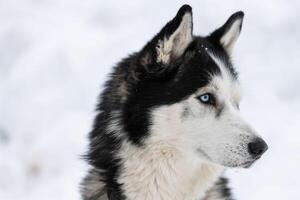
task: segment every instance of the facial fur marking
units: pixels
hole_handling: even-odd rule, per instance
[[[212,52],[210,51],[208,51],[209,56],[213,59],[213,61],[217,64],[221,71],[221,75],[222,77],[227,79],[232,80],[234,79],[234,77],[229,70],[229,66],[228,68],[225,63]]]
[[[185,119],[192,115],[193,115],[192,111],[188,104],[186,103],[185,102],[183,109],[183,111],[181,117],[183,119]]]
[[[218,105],[216,108],[216,118],[219,118],[221,115],[224,109],[224,105]]]
[[[189,109],[187,108],[189,107],[185,107],[182,113],[182,118],[186,118],[190,113]]]

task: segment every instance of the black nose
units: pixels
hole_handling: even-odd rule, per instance
[[[260,138],[257,138],[252,141],[252,142],[248,144],[248,150],[250,154],[254,157],[258,157],[262,155],[268,148],[267,143],[266,145],[265,141]]]

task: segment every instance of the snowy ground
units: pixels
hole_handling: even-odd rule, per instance
[[[181,1],[167,1],[151,0],[147,1],[61,0],[0,0],[0,200],[7,200],[79,200],[78,184],[87,167],[79,157],[84,153],[87,142],[86,135],[90,129],[96,97],[107,74],[113,64],[130,52],[137,50],[158,31],[165,22],[172,18],[182,3]],[[261,0],[237,1],[196,0],[189,2],[194,8],[194,25],[196,34],[206,34],[224,22],[231,13],[240,9],[246,12],[243,30],[235,50],[235,63],[240,72],[241,81],[244,87],[244,99],[241,108],[245,116],[256,128],[269,144],[269,150],[255,166],[246,170],[229,170],[228,175],[232,180],[232,185],[236,198],[246,200],[284,199],[295,200],[300,199],[300,92],[300,58],[299,54],[300,32],[300,0]]]

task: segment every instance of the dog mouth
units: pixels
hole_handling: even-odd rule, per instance
[[[256,160],[251,160],[253,161],[249,161],[245,162],[238,166],[238,167],[245,168],[249,168],[253,165]]]
[[[260,159],[261,156],[257,156],[257,157],[250,159],[252,160],[247,159],[247,161],[238,163],[231,165],[225,165],[227,164],[223,165],[226,166],[236,168],[249,168],[259,159]],[[198,147],[197,152],[209,161],[212,162],[214,162],[212,158],[204,151],[200,148],[199,149]]]
[[[248,161],[245,162],[239,165],[238,166],[238,167],[245,168],[250,168],[260,157],[261,156],[255,158],[255,159]]]

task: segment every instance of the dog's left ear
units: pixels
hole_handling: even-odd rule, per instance
[[[244,12],[243,14],[242,10],[231,15],[230,17],[223,26],[216,30],[209,36],[208,37],[213,43],[217,43],[223,47],[226,52],[227,52],[229,56],[232,52],[234,45],[240,34],[242,27],[243,20],[244,16]]]
[[[168,65],[182,55],[186,49],[193,39],[192,31],[193,27],[192,20],[192,8],[188,5],[183,5],[179,10],[174,18],[166,24],[163,28],[143,49],[140,53],[139,58],[139,62],[144,68],[147,72],[156,74],[170,70]]]

